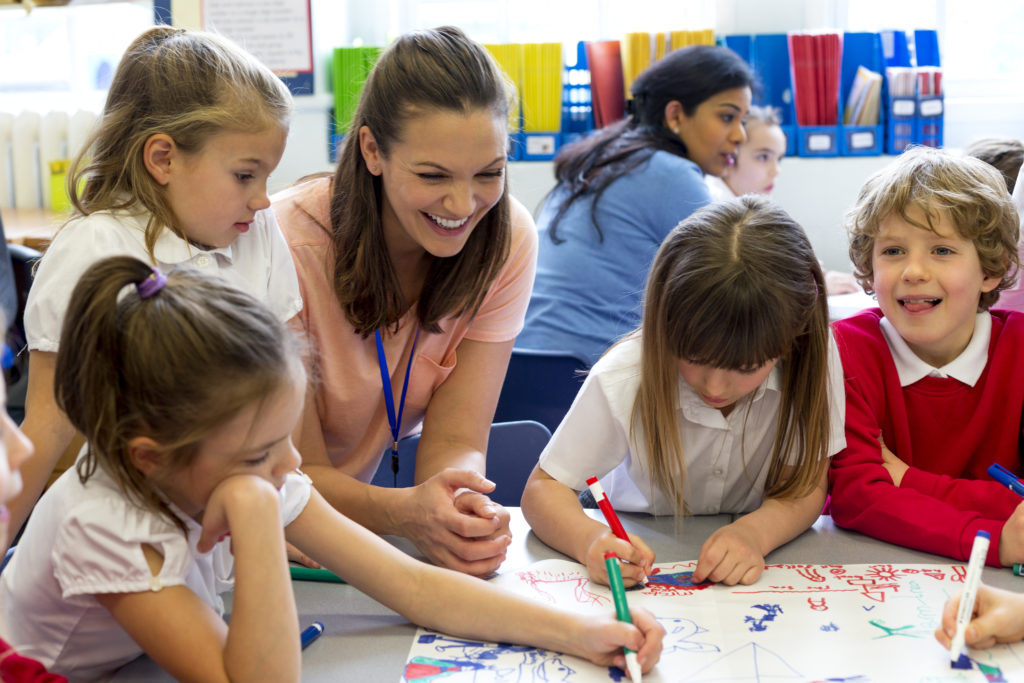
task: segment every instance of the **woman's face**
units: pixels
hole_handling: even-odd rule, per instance
[[[699,166],[705,174],[720,176],[726,169],[734,164],[737,151],[746,138],[742,122],[751,104],[752,96],[750,87],[740,87],[719,92],[697,106],[692,115],[688,115],[680,108],[666,123],[686,146],[688,158]]]
[[[383,192],[382,221],[386,239],[393,261],[400,262],[403,255],[422,256],[424,252],[439,258],[454,256],[461,251],[478,223],[499,200],[504,192],[507,157],[507,119],[488,109],[477,109],[466,114],[444,110],[426,110],[411,116],[386,158],[381,154],[371,131],[365,125],[360,131],[360,141],[364,159],[370,172],[381,177]]]

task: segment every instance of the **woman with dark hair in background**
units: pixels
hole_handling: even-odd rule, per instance
[[[611,343],[640,324],[640,298],[650,265],[661,242],[675,225],[711,200],[702,175],[719,175],[734,162],[737,148],[746,140],[742,122],[751,104],[753,73],[739,55],[724,47],[700,45],[675,50],[643,71],[632,84],[628,116],[561,150],[555,160],[556,185],[539,214],[540,241],[537,275],[524,329],[515,343],[518,347],[573,351],[595,361]]]

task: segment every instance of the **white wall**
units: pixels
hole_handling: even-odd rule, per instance
[[[894,157],[885,155],[870,157],[802,158],[785,158],[772,198],[790,213],[806,230],[817,255],[830,270],[850,271],[846,235],[842,228],[843,216],[853,204],[862,184],[871,174],[893,161]],[[509,178],[511,193],[536,215],[541,201],[554,184],[552,162],[514,162],[509,165]]]

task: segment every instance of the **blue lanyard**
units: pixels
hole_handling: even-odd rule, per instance
[[[379,329],[375,331],[378,358],[384,397],[393,441],[391,452],[391,467],[394,479],[394,484],[397,488],[397,474],[399,469],[398,444],[401,423],[411,371],[411,367],[418,339],[419,329],[418,324],[410,352],[399,405],[396,417],[393,392],[381,335]]]

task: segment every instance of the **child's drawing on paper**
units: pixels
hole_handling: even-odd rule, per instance
[[[487,681],[559,681],[580,680],[572,678],[576,671],[564,661],[563,655],[534,648],[505,644],[495,644],[452,638],[420,628],[413,647],[413,651],[432,652],[433,656],[423,655],[411,656],[404,671],[403,680],[412,683],[424,683],[437,680],[482,682]],[[595,665],[584,662],[595,669]]]
[[[757,583],[748,586],[692,585],[688,577],[696,562],[657,564],[646,587],[628,592],[630,605],[647,607],[667,629],[661,661],[655,670],[644,677],[645,683],[716,681],[722,683],[797,681],[803,683],[817,681],[859,683],[901,681],[921,683],[1024,680],[1024,644],[1000,645],[988,650],[971,650],[972,670],[950,670],[948,653],[931,637],[944,600],[963,586],[964,569],[957,565],[769,565]],[[577,683],[629,681],[621,671],[597,666],[577,658],[529,648],[484,643],[449,637],[420,629],[410,652],[403,681],[485,682],[496,681],[564,681]],[[582,564],[550,559],[492,579],[514,592],[581,612],[598,613],[614,609],[608,588],[591,583]]]

